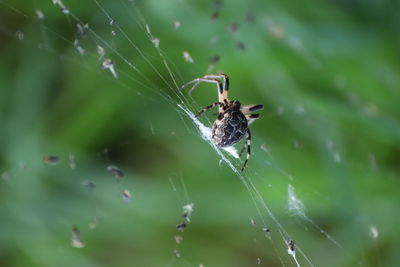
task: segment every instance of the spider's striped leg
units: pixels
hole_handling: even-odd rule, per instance
[[[258,111],[263,109],[265,107],[261,104],[258,104],[254,105],[245,105],[240,107],[242,108],[240,108],[243,114],[244,113],[249,113]]]
[[[223,89],[227,91],[229,90],[229,79],[228,75],[227,75],[223,73],[219,73],[221,74],[211,74],[203,76],[203,78],[210,79],[223,79]]]
[[[189,94],[195,89],[200,82],[202,82],[213,83],[217,85],[217,87],[218,91],[221,95],[223,91],[223,86],[221,82],[219,80],[206,78],[197,78],[183,85],[180,89],[181,90],[190,85],[194,83],[193,87],[190,89]],[[222,102],[221,100],[220,102]]]
[[[243,171],[245,168],[250,157],[251,153],[251,133],[249,129],[247,130],[246,143],[247,151],[246,158],[242,167],[241,171]]]
[[[260,118],[260,115],[258,114],[248,114],[250,115],[245,115],[246,118],[248,122],[248,125],[252,124],[254,121]]]
[[[214,103],[209,105],[203,108],[195,117],[199,117],[202,113],[218,105],[219,106],[225,105],[224,104],[220,102],[216,102]]]
[[[229,83],[229,79],[228,75],[222,73],[220,74],[212,74],[204,76],[203,78],[210,79],[223,79],[222,88],[222,92],[220,89],[219,94],[219,102],[224,102],[228,97]]]
[[[182,86],[180,89],[181,90],[188,86],[189,85],[194,84],[191,89],[190,88],[189,95],[190,95],[192,91],[196,88],[199,83],[202,82],[213,83],[217,85],[218,93],[218,102],[225,103],[227,100],[227,90],[224,91],[224,87],[226,87],[226,83],[222,84],[221,81],[217,80],[218,79],[207,78],[201,77],[203,78],[198,78],[191,81]],[[223,111],[221,106],[220,105],[219,112],[221,112]],[[207,76],[206,76],[204,77],[209,77]]]
[[[246,143],[245,143],[242,148],[238,155],[239,157],[240,158],[243,153],[244,152],[246,147]]]

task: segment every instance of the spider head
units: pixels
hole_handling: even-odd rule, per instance
[[[230,104],[232,109],[236,110],[237,108],[237,110],[240,109],[241,105],[241,103],[239,101],[235,100],[231,101],[230,101],[231,103]]]

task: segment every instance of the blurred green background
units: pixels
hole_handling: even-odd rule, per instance
[[[297,260],[303,266],[352,266],[398,266],[399,226],[400,80],[400,35],[399,2],[393,1],[205,1],[196,0],[99,1],[64,0],[71,14],[64,14],[50,1],[1,0],[0,5],[0,175],[0,266],[201,266],[296,266],[281,235],[283,228],[307,256],[309,262],[297,251]],[[261,119],[252,125],[252,156],[244,176],[256,187],[274,216],[275,221],[246,188],[239,178],[201,138],[194,124],[177,106],[182,101],[194,112],[217,99],[215,85],[203,84],[189,98],[187,92],[179,93],[175,87],[208,73],[228,73],[231,82],[230,97],[246,104],[265,104]],[[182,222],[182,206],[194,202],[194,211],[184,233],[178,232],[175,225]],[[305,208],[305,217],[290,209],[288,191],[291,185]],[[73,224],[79,228],[84,248],[71,247],[71,231]],[[119,79],[114,79],[110,71],[101,68],[102,61],[108,57],[114,62]],[[111,165],[118,166],[126,175],[118,181],[105,169]],[[146,33],[144,23],[148,24],[152,35],[160,41],[161,56]],[[88,23],[91,30],[82,36],[77,33],[77,23]],[[43,157],[52,155],[60,157],[58,165],[44,162]],[[195,62],[185,62],[183,51],[188,51]],[[123,190],[130,190],[131,201],[123,201]],[[105,57],[99,61],[98,44],[105,49]],[[174,239],[178,234],[184,239],[178,245]],[[262,230],[263,226],[271,230],[268,238]],[[85,50],[84,56],[79,54],[77,44]],[[211,122],[214,116],[211,110],[207,116]],[[88,189],[87,182],[92,182],[96,187]],[[117,22],[112,23],[102,9]],[[37,19],[41,12],[45,19]],[[170,75],[162,57],[170,68]]]

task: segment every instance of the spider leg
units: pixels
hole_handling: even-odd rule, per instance
[[[253,122],[259,118],[260,118],[260,115],[258,114],[248,114],[250,115],[245,115],[246,118],[248,122],[248,125],[252,124]]]
[[[242,113],[246,114],[247,113],[255,112],[263,109],[265,107],[261,104],[255,104],[257,105],[252,104],[254,105],[245,105],[240,107],[242,108],[240,108],[242,112]]]
[[[219,106],[225,105],[224,104],[220,102],[216,102],[214,103],[209,105],[205,107],[199,112],[197,114],[195,117],[199,117],[202,113],[218,105]]]
[[[203,78],[210,79],[223,79],[223,81],[222,92],[219,92],[219,101],[222,102],[226,99],[228,98],[229,82],[229,78],[228,75],[222,73],[220,74],[212,74],[204,76]]]
[[[183,85],[180,89],[181,90],[188,86],[192,84],[194,84],[190,90],[189,91],[189,96],[193,90],[198,86],[198,84],[202,82],[213,83],[217,85],[218,93],[218,102],[224,103],[227,102],[228,93],[229,85],[229,79],[227,75],[223,74],[217,74],[213,75],[206,75],[200,78],[195,79]],[[219,112],[222,112],[222,108],[220,106]],[[223,83],[219,80],[217,79],[223,79]]]
[[[238,155],[239,157],[240,158],[243,153],[244,152],[246,147],[246,143],[245,143],[242,148]]]
[[[246,143],[247,151],[246,158],[242,167],[241,171],[243,171],[245,168],[250,157],[251,153],[251,133],[249,129],[247,130]]]

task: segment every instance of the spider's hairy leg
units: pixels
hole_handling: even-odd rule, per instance
[[[246,143],[247,151],[246,158],[244,162],[243,166],[241,170],[242,171],[244,170],[250,157],[251,153],[251,133],[249,129],[247,130]]]
[[[219,106],[225,105],[224,104],[220,102],[216,102],[214,103],[213,103],[205,107],[195,116],[197,118],[198,117],[204,112],[218,105]]]
[[[254,121],[260,118],[260,115],[258,114],[252,114],[248,115],[245,115],[246,118],[248,122],[248,125],[252,124]]]
[[[258,111],[263,109],[265,107],[261,104],[255,104],[257,105],[251,104],[253,105],[245,105],[240,107],[242,108],[240,108],[242,112],[242,113],[247,114],[245,113],[250,113]]]
[[[188,86],[188,85],[193,84],[194,84],[190,90],[189,91],[189,96],[193,90],[197,87],[199,83],[204,82],[209,83],[213,83],[217,85],[217,87],[219,95],[221,95],[223,92],[223,87],[222,83],[218,80],[214,79],[198,78],[183,85],[180,89],[181,90]],[[223,102],[223,100],[219,100],[219,102]]]
[[[219,101],[222,102],[226,99],[228,98],[229,82],[229,78],[228,75],[222,73],[220,74],[214,74],[206,75],[202,78],[211,79],[223,79],[222,88],[222,92],[220,89],[219,94]]]

